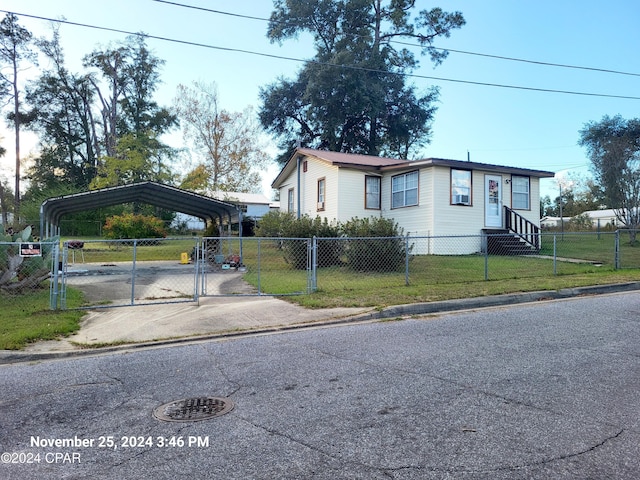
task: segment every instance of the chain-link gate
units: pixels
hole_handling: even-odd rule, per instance
[[[65,241],[59,258],[58,270],[53,272],[52,291],[52,308],[59,304],[60,308],[66,308],[66,293],[69,286],[75,288],[83,292],[86,308],[125,306],[162,303],[193,302],[198,300],[198,266],[197,255],[201,239],[195,238],[116,240]]]
[[[204,296],[257,295],[295,295],[309,293],[312,289],[312,238],[265,238],[249,237],[245,238],[229,237],[212,237],[203,239],[199,257],[201,276],[200,294]]]

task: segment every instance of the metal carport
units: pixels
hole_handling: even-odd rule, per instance
[[[242,211],[238,206],[174,187],[154,182],[148,181],[50,198],[43,202],[40,209],[40,235],[43,239],[60,234],[59,221],[66,214],[126,203],[136,202],[148,204],[198,217],[208,223],[219,219],[221,225],[227,221],[229,225],[237,222],[240,226],[240,236],[242,236]]]

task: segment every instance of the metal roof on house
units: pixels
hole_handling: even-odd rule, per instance
[[[272,188],[276,188],[280,181],[288,176],[296,167],[295,159],[300,155],[313,157],[324,162],[341,167],[346,167],[367,170],[378,170],[382,167],[407,164],[408,160],[403,160],[372,156],[366,155],[327,151],[304,148],[298,148],[279,173],[275,180],[272,183]]]
[[[304,148],[297,149],[298,154],[313,156],[321,160],[334,164],[348,166],[375,167],[380,167],[398,165],[409,163],[409,161],[400,159],[394,159],[367,155],[315,150]]]
[[[236,223],[240,217],[238,206],[171,186],[148,181],[90,191],[50,198],[44,201],[41,206],[41,235],[50,236],[57,230],[61,217],[67,214],[121,204],[135,202],[148,204],[198,217],[206,221],[221,220],[227,220],[231,223]]]
[[[412,161],[400,166],[403,168],[409,167],[414,168],[422,168],[432,166],[443,166],[453,168],[471,170],[485,170],[493,172],[537,177],[540,178],[551,178],[555,176],[554,172],[532,169],[497,165],[466,161],[435,158],[428,158],[428,159]],[[393,166],[389,167],[383,167],[382,170],[387,170],[397,168],[399,166]]]
[[[395,159],[365,155],[317,150],[306,148],[298,148],[272,183],[272,188],[278,188],[281,182],[295,170],[296,166],[295,159],[300,155],[315,158],[335,166],[367,170],[385,171],[412,168],[427,168],[433,166],[447,166],[452,168],[486,170],[494,172],[531,176],[542,178],[550,178],[555,176],[554,172],[516,167],[512,167],[465,161],[434,158],[413,161],[401,159]]]

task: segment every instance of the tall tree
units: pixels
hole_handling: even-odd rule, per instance
[[[98,173],[91,183],[90,188],[94,189],[146,181],[152,181],[169,184],[173,183],[173,175],[167,164],[167,158],[174,152],[170,147],[166,147],[151,134],[142,131],[142,134],[130,133],[121,136],[118,140],[114,157],[103,157]]]
[[[6,184],[7,180],[0,176],[0,221],[3,225],[7,225],[8,223],[9,202],[8,201],[8,185]],[[3,157],[6,153],[6,149],[0,146],[0,157]]]
[[[153,95],[157,89],[160,80],[159,69],[164,63],[149,50],[142,35],[129,36],[126,41],[115,46],[100,50],[95,50],[84,58],[85,67],[95,67],[95,73],[90,77],[101,106],[101,123],[103,134],[103,143],[107,158],[112,160],[120,158],[118,147],[120,139],[128,135],[132,135],[144,144],[153,144],[150,150],[145,146],[142,150],[160,152],[168,152],[168,147],[160,142],[159,137],[177,125],[177,119],[167,108],[161,107],[153,100]],[[141,140],[144,135],[147,139]]]
[[[26,100],[32,107],[34,113],[30,128],[38,134],[42,148],[39,158],[37,158],[28,175],[33,187],[40,190],[58,186],[63,182],[74,191],[86,189],[97,172],[98,160],[103,150],[94,118],[94,108],[96,96],[93,85],[88,75],[71,73],[66,67],[58,30],[54,29],[52,39],[38,42],[51,67],[43,72],[39,78],[27,86]]]
[[[22,118],[20,94],[19,73],[24,62],[36,63],[36,53],[31,49],[32,33],[18,24],[18,17],[10,12],[0,23],[0,67],[6,67],[0,69],[0,96],[8,97],[12,103],[12,113],[8,116],[14,127],[15,139],[15,175],[14,208],[14,225],[17,229],[20,219],[20,190],[21,168],[20,143],[20,131]]]
[[[407,85],[405,78],[419,63],[407,48],[397,48],[398,40],[412,40],[422,46],[422,54],[428,54],[436,66],[447,57],[447,52],[433,47],[433,41],[439,37],[448,37],[453,29],[461,28],[465,22],[461,12],[447,13],[438,8],[420,11],[414,18],[416,0],[275,0],[267,37],[273,42],[282,42],[308,32],[314,37],[316,56],[301,69],[296,80],[281,79],[261,90],[260,120],[266,129],[280,138],[282,148],[290,151],[294,140],[299,139],[307,146],[347,152],[390,155],[408,158],[428,142],[438,93],[433,87],[420,95],[413,85]],[[289,157],[286,151],[281,160]]]
[[[605,116],[598,122],[588,122],[580,132],[579,144],[585,147],[592,164],[592,169],[596,183],[600,186],[609,207],[614,209],[617,219],[632,230],[631,237],[631,243],[635,242],[635,230],[640,227],[640,119],[625,120],[619,114],[613,117]]]
[[[174,103],[177,114],[181,119],[185,140],[191,144],[198,158],[198,165],[184,177],[182,187],[202,193],[210,194],[219,191],[256,192],[260,187],[260,169],[266,166],[268,158],[260,142],[261,131],[250,108],[240,112],[228,112],[220,107],[216,85],[194,82],[191,87],[179,85],[176,99]]]
[[[124,63],[122,67],[123,86],[122,97],[120,101],[122,112],[120,116],[119,134],[149,132],[151,136],[158,136],[170,130],[177,125],[177,118],[170,112],[168,108],[159,106],[153,97],[160,83],[160,71],[165,61],[155,56],[148,48],[142,35],[128,37],[124,45]]]

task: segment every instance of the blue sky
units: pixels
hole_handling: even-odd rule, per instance
[[[637,74],[625,75],[518,62],[452,52],[442,65],[434,69],[427,57],[422,57],[416,75],[483,83],[621,96],[640,97],[640,63],[638,59],[640,3],[634,0],[554,0],[443,0],[430,2],[418,0],[418,9],[439,6],[448,11],[460,10],[468,23],[448,39],[438,40],[435,45],[443,48],[544,62],[612,70]],[[640,100],[541,92],[416,78],[412,82],[420,89],[435,85],[440,86],[440,102],[433,126],[433,137],[423,156],[466,160],[468,151],[471,161],[554,171],[563,177],[570,173],[587,174],[589,165],[584,150],[577,145],[580,130],[586,122],[599,120],[605,115],[640,116]],[[50,27],[46,21],[30,19],[26,15],[66,19],[70,21],[221,47],[303,59],[312,57],[314,52],[310,40],[304,37],[281,45],[269,43],[266,37],[267,22],[194,10],[147,0],[113,0],[106,2],[79,0],[1,0],[0,9],[20,13],[20,23],[37,35],[48,35]],[[170,105],[179,83],[187,84],[195,80],[217,82],[222,107],[235,112],[251,105],[257,110],[259,89],[281,76],[292,77],[301,66],[299,62],[149,39],[148,44],[158,56],[166,61],[157,98],[161,104]],[[79,70],[82,57],[97,46],[122,39],[126,35],[63,24],[61,35],[70,69]],[[181,3],[243,15],[268,18],[273,4],[268,0],[247,0],[240,2],[216,0],[176,0]],[[543,194],[554,194],[557,189],[553,180],[543,180]],[[1,162],[3,174],[10,173],[13,160],[10,153]],[[275,167],[264,173],[265,192],[277,172]],[[5,131],[3,145],[9,147],[11,137]],[[180,135],[174,135],[173,142],[180,144]],[[24,75],[37,73],[32,69]]]

